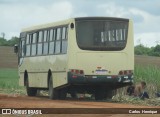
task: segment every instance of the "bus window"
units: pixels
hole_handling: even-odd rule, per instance
[[[47,40],[47,30],[45,30],[44,33],[44,42],[48,41]]]
[[[27,34],[27,38],[26,47],[26,56],[30,56],[31,48],[31,44],[30,46],[31,42],[30,44],[31,36],[30,34]]]
[[[37,50],[37,55],[42,55],[42,42],[43,32],[41,31],[39,31],[38,42],[37,47],[38,45]]]
[[[45,54],[48,54],[48,42],[46,42],[44,43],[43,54],[47,55]]]
[[[57,35],[56,33],[57,37],[56,40],[60,40],[61,36],[61,28],[57,28]]]
[[[61,35],[61,28],[57,28],[56,35],[56,39],[55,50],[55,54],[59,54],[60,53],[61,43],[61,39],[60,41]]]
[[[111,41],[115,41],[115,34],[113,29],[111,32],[111,36],[110,34],[111,38]]]
[[[68,30],[67,32],[67,27],[63,27],[62,32],[62,53],[67,53],[67,36]]]
[[[37,33],[35,33],[33,34],[32,43],[36,43],[37,41]]]
[[[126,38],[126,29],[123,29],[123,34],[122,34],[123,36],[123,40],[127,39]]]
[[[56,44],[55,53],[58,54],[60,53],[60,41],[56,41]]]
[[[30,37],[29,39],[30,35],[28,33],[27,35],[26,44],[30,44]]]
[[[49,49],[49,54],[53,54],[54,52],[54,45],[55,41],[54,43],[55,39],[54,36],[55,38],[55,30],[51,29],[50,32],[50,36]]]
[[[32,56],[36,55],[36,49],[37,37],[37,33],[35,33],[33,34],[32,43],[32,47],[31,54]]]
[[[39,37],[38,35],[39,39],[38,37],[38,42],[42,42],[43,36],[43,31],[39,31]]]
[[[66,27],[66,39],[68,39],[68,27]]]
[[[66,39],[66,27],[63,27],[62,30],[62,39]]]
[[[49,50],[49,54],[53,54],[54,52],[54,41],[50,42],[50,43],[49,47],[50,45]]]
[[[51,41],[53,40],[53,29],[50,30],[49,41]]]
[[[97,20],[98,21],[77,21],[76,23],[76,27],[77,43],[80,49],[89,50],[101,51],[105,51],[109,50],[110,51],[121,50],[125,48],[126,46],[128,31],[128,23],[127,21],[123,21],[123,22],[102,20],[101,21]]]
[[[49,36],[49,31],[45,30],[44,32],[44,36],[43,49],[43,53],[44,55],[48,54],[48,42],[49,38],[48,34]]]
[[[26,45],[26,56],[30,56],[30,44],[28,45]]]
[[[20,44],[20,57],[24,57],[25,53],[24,50],[25,40],[24,42],[25,38],[22,38]]]

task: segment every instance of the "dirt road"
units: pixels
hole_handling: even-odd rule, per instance
[[[7,108],[40,108],[144,108],[147,106],[140,106],[125,104],[114,103],[104,102],[96,102],[92,100],[89,101],[84,99],[80,99],[74,100],[70,99],[64,100],[49,100],[47,96],[31,97],[26,96],[8,95],[0,94],[0,107]]]
[[[148,108],[148,106],[140,106],[128,104],[113,103],[105,102],[96,102],[92,100],[91,101],[80,99],[82,100],[73,100],[69,99],[65,100],[51,100],[47,98],[49,97],[30,97],[26,96],[8,95],[0,94],[0,108],[83,108],[81,109],[86,108],[112,108],[116,109],[121,108]],[[115,114],[117,115],[111,114],[72,114],[72,117],[76,116],[81,117],[99,117],[103,116],[116,117],[124,117],[122,116],[130,117],[134,116],[137,117],[141,116],[142,117],[149,117],[149,115],[145,115],[139,114],[141,115],[135,115],[131,114],[127,115],[119,114],[121,115]],[[71,115],[69,114],[63,115],[65,114],[57,114],[51,115],[47,114],[49,115],[40,115],[43,117],[47,116],[54,117],[52,116],[61,117],[71,117]],[[158,117],[160,115],[154,115]],[[153,106],[152,108],[154,108]],[[34,116],[36,116],[35,114]]]

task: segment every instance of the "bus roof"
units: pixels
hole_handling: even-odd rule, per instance
[[[36,30],[43,29],[51,27],[55,27],[61,25],[65,25],[69,23],[73,20],[75,19],[73,18],[70,19],[61,21],[48,23],[34,26],[29,27],[25,28],[22,29],[22,32],[26,32]]]
[[[124,18],[110,17],[78,17],[80,18],[75,18],[76,21],[81,20],[107,20],[105,19],[109,20],[120,21],[118,20],[123,21],[128,21],[129,19]]]
[[[104,20],[104,19],[117,21],[121,20],[122,21],[129,21],[129,19],[122,18],[110,17],[79,17],[75,18],[71,18],[67,20],[59,21],[57,22],[53,22],[45,24],[33,26],[26,28],[22,29],[22,32],[26,32],[36,30],[48,28],[55,27],[57,26],[69,24],[70,22],[76,20],[74,21],[87,20]]]

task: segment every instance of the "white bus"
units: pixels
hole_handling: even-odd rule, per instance
[[[45,89],[49,89],[49,99],[65,99],[67,93],[70,93],[72,97],[76,97],[76,93],[80,93],[85,92],[85,93],[94,94],[96,100],[100,100],[112,97],[112,91],[125,86],[132,84],[133,80],[134,60],[133,28],[132,20],[122,18],[100,17],[82,17],[80,18],[74,18],[67,20],[59,22],[46,24],[23,29],[20,35],[19,47],[18,51],[19,61],[19,82],[21,86],[26,86],[28,96],[35,96],[38,90]]]

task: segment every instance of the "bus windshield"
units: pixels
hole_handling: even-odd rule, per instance
[[[79,20],[81,21],[76,21],[76,29],[77,43],[80,49],[86,50],[101,51],[119,51],[124,49],[126,45],[127,41],[128,29],[128,21],[123,21],[99,20]]]

